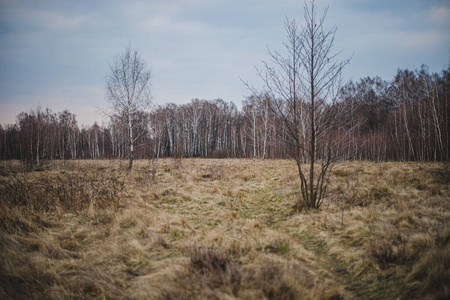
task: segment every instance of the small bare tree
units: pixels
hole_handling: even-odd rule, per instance
[[[113,107],[114,114],[123,124],[127,131],[128,136],[129,150],[130,148],[128,170],[132,169],[135,142],[136,143],[143,131],[135,132],[135,129],[140,120],[141,112],[149,108],[151,101],[151,71],[147,69],[147,66],[144,60],[139,54],[137,50],[132,50],[130,46],[122,53],[117,55],[113,63],[110,67],[111,72],[107,78],[106,87],[106,94],[107,98]]]
[[[287,142],[296,161],[301,184],[302,204],[307,207],[316,209],[320,207],[326,192],[330,172],[335,159],[340,127],[343,122],[337,118],[340,106],[336,102],[341,73],[344,67],[349,63],[349,59],[337,62],[337,54],[332,53],[335,35],[337,28],[326,31],[323,24],[328,10],[325,10],[321,18],[317,17],[315,4],[312,0],[309,4],[305,3],[304,8],[304,17],[305,25],[299,28],[295,20],[285,22],[285,27],[287,34],[287,41],[284,45],[285,54],[268,51],[271,58],[271,63],[264,62],[264,70],[257,71],[264,82],[265,92],[271,96],[272,100],[270,104],[271,109],[283,122],[288,134]],[[301,168],[304,163],[309,164],[307,169]]]

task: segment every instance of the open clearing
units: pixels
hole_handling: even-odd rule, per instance
[[[294,161],[285,160],[203,159],[161,159],[153,180],[149,161],[136,161],[132,174],[125,172],[127,161],[69,161],[65,168],[48,166],[38,172],[21,173],[18,162],[7,162],[7,169],[0,169],[0,299],[59,299],[63,298],[154,299],[372,299],[448,298],[450,294],[450,235],[449,166],[437,163],[392,163],[346,162],[336,164],[332,172],[327,197],[319,211],[298,211],[298,175]]]

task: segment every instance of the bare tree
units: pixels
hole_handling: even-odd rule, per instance
[[[262,159],[264,160],[266,156],[267,140],[269,123],[270,119],[269,118],[269,111],[270,99],[266,94],[261,104],[261,118],[263,126],[263,134],[262,136],[263,142]]]
[[[28,113],[22,112],[17,116],[17,120],[20,130],[20,138],[21,158],[31,167],[35,166],[37,168],[41,167],[41,162],[48,152],[48,146],[47,142],[49,135],[47,131],[49,124],[49,120],[51,116],[51,110],[47,108],[45,111],[38,105],[36,109],[32,110]]]
[[[242,108],[244,112],[248,122],[248,126],[251,130],[251,138],[253,145],[253,160],[256,160],[257,146],[257,139],[256,135],[257,129],[257,98],[254,94],[243,101],[243,108]]]
[[[300,30],[295,20],[285,22],[287,41],[284,45],[286,54],[268,51],[271,58],[271,63],[264,62],[264,70],[258,72],[265,84],[265,92],[274,100],[270,102],[271,109],[278,117],[282,119],[287,131],[287,140],[297,164],[301,185],[302,204],[309,208],[319,208],[325,195],[330,171],[335,158],[337,143],[335,139],[339,130],[337,116],[340,105],[333,105],[336,99],[341,72],[349,60],[336,62],[337,54],[332,53],[335,35],[337,28],[333,27],[327,32],[323,26],[327,11],[326,9],[321,18],[317,17],[315,2],[311,0],[310,4],[304,3],[304,18],[305,24]],[[301,168],[304,162],[309,164],[306,170]]]
[[[113,63],[110,67],[111,72],[107,78],[106,87],[106,94],[107,98],[113,107],[114,113],[123,123],[128,133],[129,153],[129,161],[128,170],[132,169],[134,150],[135,144],[142,132],[135,132],[135,126],[139,121],[139,113],[148,109],[151,103],[151,73],[144,60],[139,54],[137,50],[132,50],[130,46],[122,53],[117,55]]]

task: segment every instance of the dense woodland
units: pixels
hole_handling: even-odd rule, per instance
[[[351,113],[351,120],[340,126],[347,130],[338,130],[333,134],[343,134],[336,150],[339,159],[382,161],[444,161],[449,159],[449,130],[450,66],[439,74],[431,74],[426,66],[422,66],[418,71],[399,70],[393,80],[389,82],[377,77],[367,77],[355,82],[350,81],[342,87],[338,102],[328,104],[326,110]],[[291,156],[285,125],[270,109],[270,102],[278,100],[262,95],[252,95],[243,101],[241,110],[232,102],[226,102],[220,99],[212,100],[193,99],[190,103],[181,105],[171,103],[154,107],[148,111],[139,112],[140,117],[133,127],[138,137],[135,152],[135,158],[183,157],[248,158],[287,158]],[[67,110],[57,113],[39,107],[17,115],[15,124],[0,125],[0,154],[2,159],[20,159],[32,166],[38,166],[44,161],[59,159],[96,159],[127,158],[129,151],[126,128],[119,115],[111,116],[107,124],[86,126],[78,124],[76,116]],[[340,106],[339,110],[333,110],[335,106]]]

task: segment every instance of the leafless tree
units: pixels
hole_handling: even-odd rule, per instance
[[[341,74],[344,67],[348,64],[350,60],[337,61],[337,54],[333,53],[333,49],[336,27],[326,31],[324,25],[327,9],[321,17],[317,17],[316,6],[312,0],[309,4],[305,3],[304,8],[304,18],[305,24],[299,29],[297,22],[288,20],[284,23],[287,34],[287,41],[284,45],[285,54],[269,51],[271,62],[264,62],[264,69],[258,73],[265,83],[265,93],[275,100],[270,102],[272,111],[282,120],[287,130],[287,140],[297,164],[301,185],[302,204],[309,208],[319,208],[325,195],[330,171],[335,158],[336,138],[339,130],[337,115],[338,105],[333,105],[336,99]],[[302,169],[302,163],[308,163],[308,169]]]
[[[256,136],[257,130],[257,96],[253,95],[244,100],[243,103],[243,110],[247,119],[247,123],[250,130],[251,137],[250,137],[253,144],[253,152],[252,156],[253,160],[256,160],[257,146],[257,134]]]
[[[112,65],[110,65],[110,73],[107,78],[106,87],[106,94],[107,98],[113,107],[114,112],[123,122],[128,134],[129,151],[129,161],[128,170],[132,169],[134,150],[135,144],[142,132],[135,132],[135,126],[139,121],[139,113],[148,109],[151,103],[151,84],[150,80],[152,76],[144,60],[139,54],[137,50],[132,50],[130,46],[124,52],[116,56]]]
[[[264,160],[266,156],[267,142],[269,123],[270,120],[269,115],[269,111],[270,99],[267,95],[262,99],[261,108],[260,106],[261,113],[260,111],[263,128],[263,132],[262,137],[263,142],[262,159]]]

